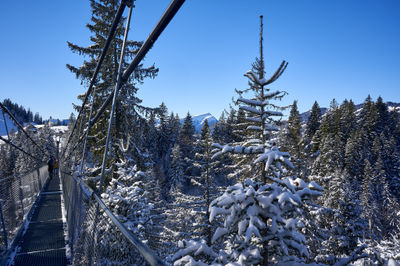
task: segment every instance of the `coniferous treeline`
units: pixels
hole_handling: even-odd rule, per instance
[[[348,255],[357,248],[358,242],[370,243],[368,248],[373,249],[380,243],[387,241],[393,244],[393,238],[399,237],[400,231],[399,183],[400,169],[400,162],[399,158],[400,146],[399,130],[400,126],[399,111],[395,108],[389,109],[380,96],[375,103],[369,95],[360,108],[356,108],[353,102],[346,100],[340,105],[334,100],[325,114],[321,116],[321,112],[317,102],[314,103],[310,116],[302,131],[299,121],[299,115],[295,102],[292,107],[287,125],[283,130],[281,145],[293,155],[292,160],[301,166],[297,175],[317,181],[326,188],[318,203],[323,207],[318,211],[325,214],[314,218],[315,226],[321,233],[327,235],[317,240],[320,249],[313,255],[324,262],[331,263],[328,255]]]
[[[34,115],[30,108],[27,110],[21,105],[16,104],[18,103],[13,103],[10,99],[6,99],[3,101],[3,105],[14,115],[18,122],[22,124],[28,122],[33,122],[37,124],[42,124],[43,122],[42,118],[37,111]]]

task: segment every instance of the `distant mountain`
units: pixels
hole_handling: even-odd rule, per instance
[[[208,121],[208,124],[211,132],[212,132],[215,126],[218,121],[212,114],[208,113],[204,114],[198,115],[195,116],[192,116],[192,122],[195,129],[195,133],[197,134],[201,133],[202,128],[206,120]],[[181,126],[182,126],[185,120],[185,118],[181,118],[180,121]],[[156,122],[156,126],[159,126],[160,122],[157,118]]]
[[[193,125],[194,125],[196,134],[197,133],[200,133],[203,126],[206,120],[207,120],[210,130],[211,131],[213,131],[215,125],[218,121],[214,116],[209,113],[204,114],[195,116],[192,116]],[[180,121],[182,125],[185,119],[184,118],[180,120]]]
[[[308,111],[300,114],[300,118],[301,122],[307,123],[305,122],[307,122],[311,112],[311,110]],[[328,109],[329,108],[322,107],[320,109],[321,111],[321,115],[325,114]]]

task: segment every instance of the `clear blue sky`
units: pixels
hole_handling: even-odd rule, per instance
[[[244,75],[258,54],[259,26],[259,15],[264,14],[264,40],[267,75],[274,71],[283,59],[289,62],[288,70],[271,87],[289,92],[282,104],[289,104],[297,99],[300,111],[309,110],[315,99],[323,106],[328,106],[333,97],[340,102],[349,97],[359,104],[369,93],[375,100],[380,94],[385,101],[400,101],[400,0],[283,0],[251,0],[247,1],[231,0],[188,0],[164,32],[146,58],[145,64],[155,64],[161,69],[156,80],[147,80],[140,88],[139,95],[146,105],[154,107],[164,101],[169,109],[183,117],[188,110],[193,115],[209,112],[218,118],[224,108],[229,107],[235,88],[242,89],[248,85]],[[0,8],[1,37],[0,46],[0,100],[8,98],[41,114],[45,118],[52,117],[67,118],[72,110],[72,102],[78,103],[75,96],[86,90],[65,67],[66,62],[78,66],[82,63],[82,58],[70,52],[66,40],[82,45],[90,44],[88,31],[85,26],[91,17],[89,2],[84,0],[56,1],[24,1],[5,1]],[[134,11],[130,39],[144,40],[170,2],[165,0],[137,0]]]

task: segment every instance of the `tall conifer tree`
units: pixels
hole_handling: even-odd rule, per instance
[[[90,0],[90,4],[92,12],[91,22],[86,25],[91,33],[90,39],[91,45],[84,47],[68,41],[68,46],[73,52],[86,57],[82,65],[78,67],[67,64],[67,68],[79,78],[84,86],[88,86],[96,66],[97,60],[102,51],[117,10],[120,2],[116,0]],[[124,140],[129,133],[131,141],[137,144],[141,142],[137,130],[143,128],[137,125],[146,122],[142,115],[146,111],[145,107],[141,106],[141,100],[135,96],[138,89],[137,85],[142,83],[146,77],[154,78],[158,71],[154,66],[146,67],[139,65],[127,82],[122,87],[119,93],[118,105],[116,107],[114,129],[112,132],[115,143],[119,143],[123,138]],[[90,99],[94,105],[94,110],[98,110],[105,100],[110,94],[115,86],[119,64],[119,59],[121,52],[125,27],[124,22],[126,18],[123,17],[116,31],[96,80],[94,94],[90,95]],[[89,133],[91,136],[89,146],[94,148],[95,162],[100,162],[104,148],[105,138],[109,111],[106,112],[93,127]],[[123,69],[125,69],[130,60],[135,56],[142,43],[138,41],[127,41]],[[113,151],[118,153],[118,145],[114,145]],[[86,116],[83,120],[87,121],[88,112],[85,112]],[[81,95],[77,97],[82,100],[85,95]]]
[[[300,115],[297,106],[297,101],[294,101],[291,108],[288,120],[288,124],[283,137],[283,149],[289,152],[292,157],[292,161],[294,161],[296,166],[299,167],[301,163],[301,132]]]

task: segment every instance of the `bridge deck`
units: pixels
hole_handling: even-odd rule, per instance
[[[64,234],[61,207],[61,200],[60,181],[59,177],[54,177],[46,186],[41,194],[41,195],[38,205],[35,209],[30,223],[26,231],[19,244],[19,248],[14,261],[14,265],[67,265]]]

